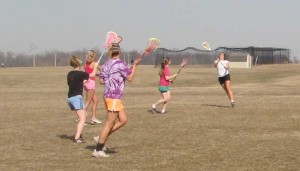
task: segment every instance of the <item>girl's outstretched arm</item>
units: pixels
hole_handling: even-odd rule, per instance
[[[131,74],[126,78],[129,82],[133,81],[133,79],[135,75],[136,69],[141,60],[141,58],[137,58],[133,63],[132,67],[131,68]]]
[[[99,62],[96,62],[94,65],[93,72],[89,74],[89,77],[95,77],[96,76],[96,72],[99,64]]]
[[[171,80],[175,79],[178,75],[179,74],[175,74],[171,76],[165,76],[166,81],[167,80]]]

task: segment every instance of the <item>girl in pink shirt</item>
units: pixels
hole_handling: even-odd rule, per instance
[[[166,57],[161,64],[161,68],[159,72],[160,78],[158,89],[162,96],[162,98],[152,105],[151,108],[152,113],[159,113],[156,109],[157,106],[161,104],[163,104],[163,106],[161,112],[162,114],[166,113],[166,107],[167,105],[170,101],[170,91],[169,86],[170,82],[178,76],[178,74],[175,74],[171,76],[169,76],[169,70],[168,65],[172,63],[171,62],[170,58]]]
[[[92,125],[98,123],[98,124],[102,123],[101,121],[96,118],[96,111],[98,103],[98,99],[95,92],[95,77],[90,77],[89,80],[84,83],[84,88],[86,91],[86,95],[85,108],[86,112],[87,112],[91,103],[93,103],[92,106],[92,115],[91,122],[90,122]],[[87,53],[85,66],[84,67],[85,72],[89,74],[90,74],[95,66],[96,62],[94,61],[96,56],[96,54],[94,50],[89,50]],[[98,66],[96,66],[98,70],[102,69]],[[87,113],[86,114],[87,116]]]

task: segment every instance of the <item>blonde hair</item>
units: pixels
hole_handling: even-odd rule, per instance
[[[114,57],[120,54],[121,52],[120,47],[118,43],[111,43],[108,48],[108,50],[107,54],[108,54],[110,58]]]
[[[89,50],[86,55],[86,63],[89,64],[93,62],[94,62],[96,55],[95,51],[93,50]]]
[[[77,57],[76,56],[72,56],[70,59],[70,65],[75,68],[81,65],[81,60]]]
[[[170,62],[170,58],[169,57],[165,57],[162,63],[161,64],[161,68],[159,72],[160,77],[162,75],[166,65],[168,65]]]

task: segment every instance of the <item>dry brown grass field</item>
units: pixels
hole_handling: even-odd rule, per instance
[[[66,102],[67,92],[66,75],[71,67],[43,68],[0,68],[0,77],[0,167],[0,171],[21,170],[94,170],[111,171],[124,170],[128,171],[151,170],[169,171],[186,170],[193,171],[208,170],[300,170],[300,65],[268,65],[256,67],[252,69],[231,69],[232,87],[236,102],[236,108],[231,108],[224,92],[217,82],[215,69],[192,66],[183,69],[175,83],[171,85],[172,100],[168,107],[168,113],[164,115],[148,113],[150,105],[160,97],[156,87],[158,82],[158,69],[151,66],[139,66],[137,75],[132,83],[126,83],[125,92],[123,103],[128,116],[128,124],[112,135],[106,144],[110,149],[109,158],[94,158],[90,155],[95,146],[93,136],[97,135],[103,124],[84,126],[83,136],[86,144],[75,144],[70,140],[75,128],[75,114],[69,110]],[[106,115],[102,101],[100,101],[97,114],[99,119],[103,120]],[[102,96],[103,87],[97,84],[97,96]],[[175,73],[179,66],[171,66],[170,71]]]

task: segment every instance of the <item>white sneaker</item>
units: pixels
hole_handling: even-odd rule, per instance
[[[234,108],[235,106],[235,102],[233,100],[231,103],[231,107]]]
[[[94,123],[101,124],[103,122],[97,119],[93,119],[90,121]]]
[[[103,151],[96,151],[96,149],[94,149],[94,152],[92,154],[93,157],[109,157],[109,155],[108,155]]]

